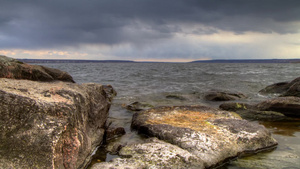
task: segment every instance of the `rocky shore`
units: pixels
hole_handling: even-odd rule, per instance
[[[112,100],[116,93],[111,86],[91,83],[79,85],[75,83],[73,79],[68,73],[55,69],[39,66],[25,64],[14,59],[0,56],[0,94],[1,118],[0,129],[1,133],[0,154],[0,168],[85,168],[90,161],[93,153],[97,146],[105,143],[106,151],[119,156],[111,161],[98,163],[88,166],[93,169],[115,168],[212,168],[221,166],[228,161],[247,154],[254,154],[258,152],[275,148],[278,143],[267,129],[256,121],[287,121],[298,119],[300,110],[299,89],[299,78],[289,82],[285,82],[269,86],[258,93],[271,97],[259,103],[249,103],[246,99],[252,99],[242,93],[226,91],[210,91],[204,94],[202,98],[206,105],[166,106],[157,107],[142,101],[136,101],[120,106],[127,111],[134,113],[130,127],[140,135],[148,138],[139,142],[127,143],[119,142],[118,138],[126,133],[124,128],[113,126],[107,123]],[[179,94],[166,94],[164,99],[179,102],[188,102],[190,98]],[[210,103],[220,105],[219,109],[206,106]]]

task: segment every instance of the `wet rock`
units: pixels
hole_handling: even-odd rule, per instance
[[[259,93],[263,94],[267,94],[280,93],[278,94],[286,92],[289,88],[289,82],[280,82],[278,83],[277,83],[270,85],[263,89],[259,91]]]
[[[67,83],[58,81],[50,83],[0,78],[0,115],[0,162],[0,168],[84,168],[89,161],[93,150],[103,141],[104,130],[112,98],[107,98],[108,94],[101,84],[84,84],[80,85],[73,83]]]
[[[224,103],[219,106],[220,109],[228,111],[233,111],[239,115],[244,119],[250,120],[269,121],[274,121],[293,120],[281,113],[273,111],[268,111],[258,110],[256,106],[244,103]]]
[[[122,127],[110,127],[112,128],[108,128],[106,131],[106,141],[108,141],[114,138],[119,137],[125,134],[126,134],[125,129]]]
[[[256,107],[258,110],[267,111],[274,111],[279,112],[289,117],[300,117],[300,99],[299,97],[295,97],[289,96],[291,97],[280,97],[267,100],[256,105]]]
[[[121,148],[125,146],[119,142],[113,142],[109,143],[106,147],[106,151],[110,153],[111,155],[115,155],[118,154]]]
[[[228,101],[242,99],[246,98],[246,96],[244,94],[240,93],[223,92],[219,91],[212,91],[207,93],[206,93],[204,97],[205,100],[210,101]]]
[[[236,113],[240,115],[243,119],[251,120],[266,121],[280,121],[293,120],[288,117],[287,117],[283,114],[278,112],[270,111],[262,111],[250,109],[251,110],[244,110],[236,111]]]
[[[103,90],[105,91],[106,95],[106,97],[110,99],[114,98],[117,94],[117,93],[113,88],[111,85],[103,85]],[[111,99],[110,101],[112,101]]]
[[[185,97],[178,95],[170,94],[165,97],[168,99],[182,100],[181,101],[187,100]]]
[[[153,106],[149,104],[145,103],[137,102],[138,101],[131,103],[125,106],[124,106],[127,110],[136,111],[146,110],[152,108]]]
[[[36,81],[56,81],[56,80],[75,83],[73,79],[68,73],[61,71],[60,70],[46,67],[37,65],[30,65],[19,61],[15,59],[0,55],[0,78],[20,79],[24,79]]]
[[[251,105],[246,103],[241,103],[236,102],[232,103],[222,103],[219,107],[220,109],[228,111],[232,111],[245,110],[254,108],[255,107]]]
[[[134,114],[132,122],[132,128],[138,130],[138,132],[149,136],[153,136],[179,147],[184,150],[189,152],[198,163],[200,158],[203,163],[202,169],[216,166],[223,163],[227,160],[235,157],[244,152],[255,152],[259,150],[272,147],[277,145],[277,143],[271,136],[270,132],[263,126],[249,121],[243,120],[236,114],[203,106],[176,106],[172,107],[162,107],[150,109],[139,113]],[[146,155],[149,151],[143,150]],[[184,154],[178,153],[181,157]],[[171,150],[165,150],[166,153]],[[175,162],[179,159],[175,159]]]
[[[291,85],[291,86],[285,93],[280,96],[282,97],[291,96],[300,97],[300,81],[298,82],[292,84],[294,85]]]
[[[94,169],[113,168],[118,169],[129,168],[127,169],[148,168],[171,168],[184,169],[188,168],[195,169],[204,168],[203,161],[192,153],[177,146],[157,139],[158,138],[149,138],[145,143],[141,143],[131,144],[124,147],[119,151],[119,155],[125,158],[116,158],[111,161],[113,162],[97,163],[90,168]]]
[[[277,83],[270,85],[263,89],[259,91],[259,93],[264,94],[281,94],[283,96],[293,96],[300,97],[300,77],[297,78],[290,82],[283,82]]]

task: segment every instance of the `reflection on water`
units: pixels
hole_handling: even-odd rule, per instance
[[[295,134],[295,133],[300,132],[300,119],[294,120],[296,121],[286,122],[261,122],[261,124],[262,124],[266,127],[274,134],[276,134],[286,136],[296,137]],[[299,141],[300,143],[300,140]]]

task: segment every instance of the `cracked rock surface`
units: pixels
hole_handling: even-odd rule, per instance
[[[239,156],[244,153],[254,153],[261,150],[271,148],[277,145],[276,141],[265,127],[256,123],[247,121],[240,118],[237,114],[208,107],[202,106],[174,106],[172,107],[158,107],[134,114],[132,122],[132,128],[136,129],[139,133],[147,135],[151,137],[156,137],[161,140],[151,139],[145,143],[131,144],[126,146],[121,149],[119,153],[124,158],[117,158],[110,162],[97,164],[93,166],[94,169],[107,167],[118,168],[124,164],[129,168],[171,168],[175,163],[178,168],[208,168],[217,166],[222,164],[228,160]]]

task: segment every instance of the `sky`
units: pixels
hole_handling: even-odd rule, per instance
[[[285,59],[300,58],[300,0],[294,0],[0,0],[0,54],[15,58],[48,59],[77,59],[110,60],[159,61],[182,62],[196,60],[219,59]]]

